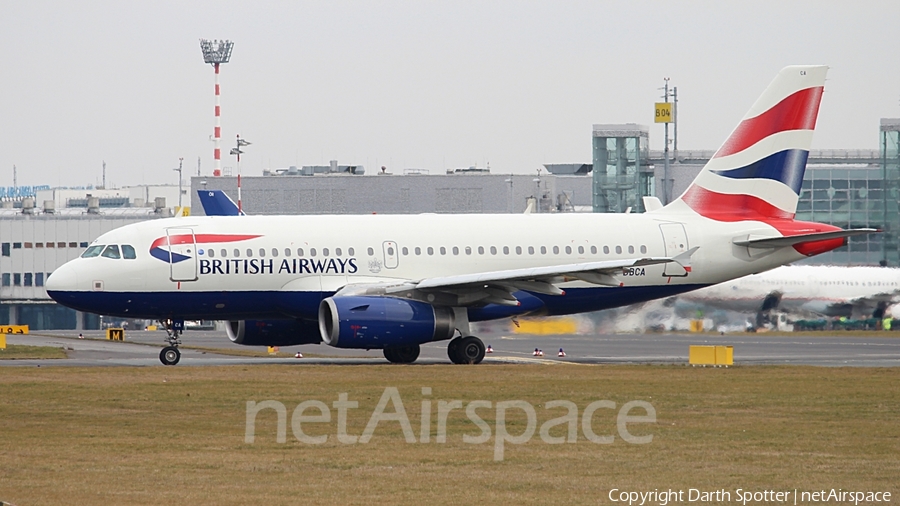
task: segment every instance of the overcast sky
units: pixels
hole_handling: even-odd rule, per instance
[[[830,69],[813,148],[877,148],[879,117],[900,117],[900,1],[605,2],[601,1],[293,2],[228,1],[81,2],[1,0],[0,186],[12,186],[12,166],[17,165],[19,185],[97,185],[105,159],[108,185],[178,182],[172,170],[183,156],[186,174],[196,174],[199,156],[204,176],[213,169],[214,81],[212,66],[203,64],[198,39],[227,38],[235,42],[232,61],[222,67],[223,166],[235,165],[227,153],[237,133],[252,142],[241,162],[244,175],[259,175],[263,169],[338,162],[365,165],[370,174],[383,164],[396,174],[407,168],[445,169],[488,164],[494,173],[532,173],[544,163],[591,162],[591,124],[632,122],[650,125],[651,149],[662,149],[663,127],[652,123],[653,103],[660,99],[664,76],[679,90],[679,149],[716,149],[782,66],[793,64],[828,64]]]

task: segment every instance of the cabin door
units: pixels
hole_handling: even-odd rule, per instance
[[[668,257],[673,257],[688,250],[689,245],[686,232],[682,223],[667,223],[659,225],[663,237],[665,249],[665,255]],[[666,263],[663,276],[685,276],[688,274],[683,267],[675,263]]]
[[[198,265],[196,251],[196,243],[195,236],[191,228],[170,228],[166,230],[169,254],[170,274],[171,281],[179,282],[196,281],[198,278]]]

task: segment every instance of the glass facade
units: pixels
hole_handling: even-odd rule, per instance
[[[655,195],[653,171],[645,165],[649,155],[649,133],[646,127],[633,124],[623,125],[593,125],[593,191],[593,212],[610,213],[623,213],[630,207],[633,212],[644,212],[642,197]]]
[[[900,266],[900,191],[900,119],[881,119],[881,163],[877,166],[849,167],[807,167],[798,206],[796,218],[800,220],[828,223],[843,228],[858,228],[865,227],[881,229],[882,233],[851,237],[847,246],[803,261],[808,264],[871,265]]]

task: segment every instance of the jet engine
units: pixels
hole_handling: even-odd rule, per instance
[[[319,344],[321,340],[316,322],[301,320],[292,319],[288,320],[250,320],[230,321],[226,322],[226,332],[230,340],[237,344],[251,346],[288,346],[306,344]]]
[[[433,306],[424,302],[388,297],[356,296],[345,297],[330,297],[323,300],[319,308],[319,325],[322,341],[334,347],[361,349],[382,349],[388,347],[419,345],[427,342],[451,339],[455,331],[454,313],[451,308]]]

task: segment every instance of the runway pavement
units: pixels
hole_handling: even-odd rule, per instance
[[[625,334],[540,336],[515,334],[484,337],[484,343],[493,347],[494,353],[486,356],[485,363],[516,363],[551,364],[564,362],[595,365],[610,364],[687,364],[689,345],[733,345],[735,365],[783,364],[829,366],[889,367],[900,366],[900,337],[890,333],[874,333],[861,337],[824,332],[817,336],[754,334]],[[0,360],[0,366],[161,366],[157,355],[165,343],[162,331],[129,331],[124,342],[104,341],[102,331],[86,331],[84,339],[78,339],[78,331],[44,331],[21,336],[7,335],[7,343],[62,347],[68,350],[69,359],[45,360]],[[270,364],[387,364],[380,350],[344,350],[322,345],[282,347],[281,351],[293,354],[300,350],[304,358],[230,356],[209,351],[191,350],[190,346],[226,350],[265,350],[261,348],[234,345],[221,331],[187,331],[183,337],[182,359],[178,366]],[[446,342],[424,344],[417,364],[449,363],[446,352]],[[541,359],[531,356],[536,347],[546,353]],[[558,349],[563,347],[567,357],[557,358]]]

